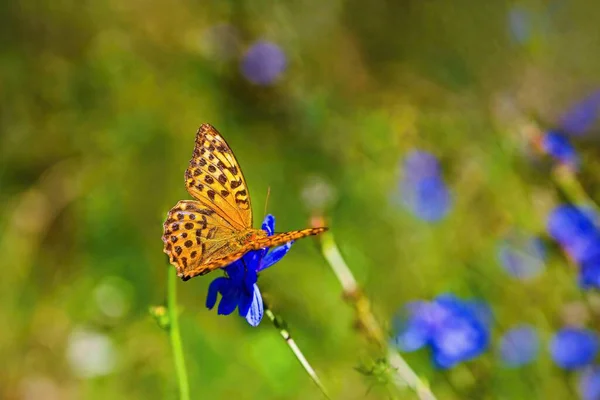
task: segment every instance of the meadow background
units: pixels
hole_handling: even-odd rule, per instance
[[[427,349],[403,355],[440,399],[578,398],[578,374],[557,367],[546,350],[551,336],[567,323],[598,329],[599,297],[577,286],[577,272],[550,242],[542,271],[526,281],[513,278],[502,266],[498,251],[509,232],[546,236],[547,214],[565,198],[552,179],[549,166],[531,149],[523,128],[534,117],[543,129],[559,126],[563,114],[600,85],[600,6],[578,1],[328,1],[277,2],[263,1],[58,1],[12,1],[0,3],[0,306],[0,399],[176,399],[178,395],[169,338],[149,314],[149,307],[165,303],[167,274],[174,272],[162,250],[162,224],[168,210],[180,199],[189,199],[182,178],[192,152],[196,128],[205,121],[215,126],[229,142],[243,168],[252,198],[256,227],[262,219],[267,190],[272,190],[267,210],[277,218],[277,230],[303,229],[317,210],[323,214],[345,259],[370,301],[374,313],[392,339],[395,316],[407,302],[448,292],[486,302],[494,313],[490,346],[480,356],[443,371],[433,366]],[[342,299],[340,285],[322,256],[316,239],[303,239],[280,263],[261,274],[259,286],[275,311],[285,319],[295,339],[335,399],[417,398],[411,390],[398,390],[355,370],[382,356],[353,326],[354,312]],[[204,307],[207,289],[213,275],[178,283],[182,337],[193,399],[317,399],[321,395],[267,319],[254,329],[236,314],[220,316]],[[452,200],[442,218],[424,221],[402,199],[403,159],[415,148],[435,155]],[[532,324],[540,335],[540,349],[534,361],[521,369],[503,366],[497,344],[503,332],[518,323]],[[598,128],[594,125],[571,138],[582,156],[581,181],[592,198],[600,198]],[[249,61],[249,51],[259,43],[269,43],[276,51]]]

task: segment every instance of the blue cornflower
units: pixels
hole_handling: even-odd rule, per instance
[[[555,334],[550,343],[550,353],[552,358],[557,365],[563,369],[572,370],[584,367],[593,361],[599,348],[598,336],[592,331],[581,328],[568,327],[562,329]]]
[[[540,342],[536,331],[531,325],[523,324],[515,327],[506,332],[501,338],[499,352],[502,361],[506,366],[513,367],[517,367],[528,364],[534,360],[538,353]]]
[[[403,178],[400,183],[399,188],[402,202],[407,209],[416,216],[421,219],[430,222],[434,222],[440,220],[446,216],[450,209],[451,203],[450,192],[443,179],[438,161],[433,154],[422,151],[414,150],[409,153],[404,160],[403,171]]]
[[[405,157],[403,165],[405,176],[417,178],[425,178],[438,176],[441,171],[437,158],[432,154],[428,152],[419,150],[412,150]]]
[[[415,351],[429,344],[431,338],[439,320],[446,317],[448,311],[433,302],[419,301],[415,301],[405,305],[404,314],[395,320],[395,331],[396,333],[395,342],[398,348],[402,351],[408,352]]]
[[[584,400],[600,400],[600,366],[591,366],[593,367],[586,368],[581,374],[579,378],[578,387],[580,396]]]
[[[536,237],[532,237],[519,233],[509,235],[499,244],[497,256],[501,266],[513,277],[524,280],[534,278],[542,272],[545,266],[546,251],[542,241]]]
[[[267,41],[258,41],[251,46],[247,51],[242,60],[241,66],[241,70],[244,77],[254,84],[266,86],[272,84],[285,71],[287,64],[287,60],[285,55],[281,48],[275,44]]]
[[[543,153],[551,157],[557,162],[563,165],[566,165],[574,170],[578,170],[580,163],[579,155],[566,136],[556,131],[548,131],[542,136],[540,146]]]
[[[255,327],[260,323],[264,312],[262,297],[257,284],[258,273],[280,261],[289,250],[293,242],[290,242],[270,250],[266,248],[249,252],[239,259],[224,268],[227,276],[215,278],[209,286],[206,302],[207,308],[211,309],[215,306],[217,299],[217,293],[221,293],[221,300],[218,307],[218,315],[230,315],[237,307],[240,316],[245,317],[249,324]],[[265,217],[261,228],[271,237],[274,232],[275,218],[270,214]]]
[[[431,302],[422,301],[409,303],[406,308],[406,316],[398,322],[395,340],[397,347],[402,351],[414,351],[426,346],[430,347],[435,365],[441,368],[450,368],[459,363],[476,357],[486,349],[489,343],[490,334],[489,329],[490,311],[488,307],[480,302],[464,301],[450,294],[445,294],[437,297]]]
[[[560,126],[565,131],[572,134],[582,134],[590,130],[595,122],[596,122],[600,113],[600,91],[595,91],[574,105],[562,116]]]
[[[583,289],[600,288],[600,256],[597,256],[587,259],[580,263],[579,268],[579,281],[578,279],[579,286]]]
[[[585,289],[595,287],[600,289],[600,230],[593,221],[591,216],[579,208],[571,205],[562,205],[555,208],[548,217],[547,230],[550,235],[579,267],[579,283],[581,287]]]
[[[565,204],[558,206],[552,210],[548,217],[547,228],[548,234],[562,246],[576,251],[580,246],[579,243],[583,239],[588,238],[593,236],[599,231],[591,219],[580,209],[572,205]],[[574,257],[578,256],[580,252],[575,251]]]

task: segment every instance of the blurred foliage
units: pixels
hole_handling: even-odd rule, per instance
[[[565,306],[586,299],[576,285],[575,274],[558,255],[550,258],[545,272],[529,282],[517,282],[498,266],[496,246],[502,236],[513,228],[542,233],[547,212],[561,199],[545,168],[527,153],[519,129],[527,115],[534,114],[550,126],[557,123],[565,108],[597,87],[600,64],[597,29],[600,7],[588,2],[375,1],[235,2],[45,1],[0,2],[0,244],[3,274],[0,283],[0,349],[5,365],[0,374],[1,399],[174,399],[178,393],[168,338],[147,312],[150,306],[164,303],[168,265],[160,240],[163,219],[171,206],[187,196],[182,177],[191,155],[195,131],[201,122],[210,122],[225,136],[241,163],[252,194],[256,224],[262,216],[268,186],[272,189],[268,208],[281,230],[306,227],[311,211],[304,193],[317,178],[332,194],[325,214],[338,244],[385,326],[405,302],[447,291],[487,300],[495,313],[494,340],[515,323],[532,323],[541,333],[542,355],[536,363],[517,371],[500,367],[494,349],[448,372],[435,371],[426,352],[409,353],[407,360],[440,398],[574,398],[575,375],[567,375],[552,364],[546,350],[549,336],[563,325]],[[199,277],[179,286],[182,333],[193,398],[319,398],[317,390],[267,320],[254,330],[241,318],[221,317],[203,307],[210,278]],[[336,399],[388,398],[388,387],[372,384],[355,370],[363,360],[381,357],[352,328],[352,311],[343,303],[338,283],[311,240],[298,242],[284,261],[261,276],[259,285],[272,307],[287,320],[297,343]],[[445,220],[433,225],[416,219],[396,202],[402,156],[416,147],[438,155],[454,206]],[[245,50],[259,39],[278,44],[287,57],[287,70],[271,86],[257,86],[244,79],[239,67]],[[593,198],[600,198],[598,129],[575,139],[575,146],[584,149],[582,181]],[[516,5],[535,21],[514,39],[509,27],[529,18],[509,19]],[[415,398],[408,390],[399,398]],[[600,328],[594,313],[592,328]]]

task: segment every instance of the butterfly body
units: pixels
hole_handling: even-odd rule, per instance
[[[185,280],[198,275],[203,275],[211,271],[225,266],[240,258],[249,251],[276,246],[307,236],[321,233],[328,228],[311,228],[295,231],[280,233],[268,236],[266,232],[252,227],[252,213],[249,192],[240,168],[230,148],[215,128],[208,124],[202,124],[198,130],[193,155],[188,168],[185,173],[186,190],[197,200],[181,200],[169,212],[163,227],[164,252],[168,255],[171,263],[177,268],[178,276]]]

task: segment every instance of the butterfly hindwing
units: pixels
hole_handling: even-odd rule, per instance
[[[236,236],[237,231],[233,230],[228,223],[213,210],[196,201],[189,201],[183,200],[170,210],[164,224],[163,239],[165,253],[169,255],[170,262],[176,266],[179,276],[184,276],[186,271],[191,270],[202,269],[197,274],[207,273],[211,270],[206,264],[220,254],[227,251],[227,245]]]
[[[222,256],[190,269],[185,270],[180,276],[183,280],[187,280],[195,276],[205,274],[216,269],[224,267],[239,259],[249,251],[252,249],[251,244],[246,244],[246,245],[237,247],[236,249],[223,249],[226,250]]]

